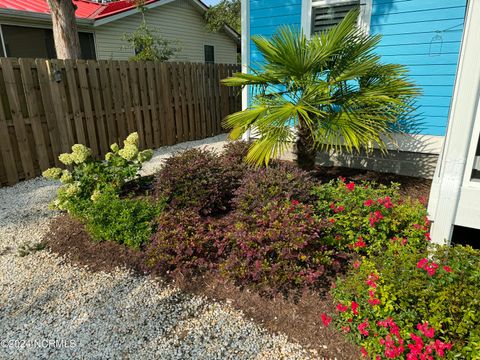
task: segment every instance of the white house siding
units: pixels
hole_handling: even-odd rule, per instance
[[[177,0],[171,3],[148,10],[146,14],[147,24],[152,28],[157,28],[165,38],[178,41],[178,46],[181,50],[175,57],[176,61],[204,62],[204,45],[213,45],[215,49],[215,63],[237,63],[237,44],[230,36],[223,32],[217,33],[209,32],[205,27],[205,22],[201,13],[190,0]],[[141,22],[141,14],[136,14],[99,26],[95,30],[97,59],[105,59],[128,60],[133,54],[133,49],[128,48],[128,44],[122,39],[124,34],[134,32]]]

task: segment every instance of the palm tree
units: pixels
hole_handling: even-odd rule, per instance
[[[393,140],[393,134],[411,129],[414,122],[410,116],[414,97],[420,94],[419,90],[406,76],[407,69],[400,65],[383,63],[374,51],[380,40],[380,35],[368,35],[356,26],[359,11],[355,10],[350,12],[340,24],[307,40],[305,35],[290,27],[283,27],[270,39],[256,37],[252,39],[265,60],[260,69],[249,74],[238,73],[222,82],[230,86],[252,86],[251,105],[249,109],[229,115],[224,121],[224,127],[231,129],[230,138],[237,139],[251,128],[256,138],[247,156],[247,161],[259,164],[266,163],[283,152],[296,140],[297,163],[301,168],[310,169],[314,166],[316,153],[320,149],[332,149],[350,152],[373,149],[374,145],[385,151],[387,142]]]

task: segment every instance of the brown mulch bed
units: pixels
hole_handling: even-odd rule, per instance
[[[330,359],[359,359],[359,349],[350,343],[345,336],[331,327],[325,328],[319,319],[322,312],[334,312],[334,306],[330,295],[311,290],[307,290],[287,296],[280,294],[273,296],[264,296],[253,290],[243,289],[213,273],[207,274],[192,276],[174,275],[169,279],[178,287],[189,293],[202,295],[215,300],[225,301],[268,330],[275,333],[279,332],[287,335],[290,340],[317,351],[319,358]],[[44,237],[44,243],[52,252],[67,256],[72,263],[81,266],[86,266],[93,271],[111,271],[119,266],[130,269],[139,276],[143,274],[141,266],[142,253],[113,242],[94,242],[85,230],[83,225],[67,216],[61,216],[51,221],[49,233]],[[349,181],[357,181],[366,180],[388,185],[392,182],[401,183],[401,191],[403,195],[428,200],[431,180],[345,168],[318,167],[313,174],[321,183],[343,176]]]
[[[307,348],[316,350],[320,358],[353,360],[358,358],[359,350],[342,335],[331,327],[325,328],[321,322],[320,317],[321,312],[334,312],[333,302],[329,295],[311,291],[304,291],[300,293],[293,293],[287,297],[281,294],[273,296],[264,296],[255,291],[240,288],[216,274],[211,273],[197,276],[185,276],[181,274],[176,274],[165,280],[170,281],[179,288],[189,293],[206,296],[208,298],[226,302],[236,309],[243,311],[246,317],[251,319],[273,333],[285,333],[291,341],[298,343]],[[141,263],[142,253],[113,242],[94,242],[85,230],[83,225],[68,216],[64,215],[53,219],[50,224],[50,230],[44,238],[44,243],[49,250],[60,255],[65,255],[74,265],[86,267],[92,271],[101,271],[110,272],[119,267],[130,269],[138,276],[142,276]]]

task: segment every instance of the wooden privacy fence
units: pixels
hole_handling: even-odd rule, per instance
[[[1,58],[0,66],[0,185],[14,184],[21,180],[38,176],[44,170],[52,166],[59,166],[58,155],[70,151],[71,144],[80,143],[88,145],[98,157],[105,155],[113,142],[121,143],[130,132],[138,131],[142,148],[156,148],[181,142],[205,138],[222,133],[221,122],[225,116],[240,109],[241,104],[239,89],[222,86],[219,81],[240,70],[239,65],[108,61],[22,59]]]

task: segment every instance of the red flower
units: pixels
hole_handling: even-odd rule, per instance
[[[366,243],[364,242],[362,236],[361,238],[360,236],[358,241],[354,243],[354,247],[357,248],[364,248],[366,247]]]
[[[362,357],[368,357],[368,353],[364,347],[362,347],[361,350]]]
[[[352,311],[354,315],[358,315],[359,314],[357,308],[358,310],[359,304],[354,301],[352,301],[351,306]]]
[[[383,201],[383,204],[386,209],[393,208],[393,203],[391,202],[391,198],[388,196],[386,196]]]
[[[365,201],[363,204],[368,207],[371,207],[373,204],[374,203],[373,200],[369,199],[370,200]]]
[[[449,273],[453,270],[448,266],[443,266],[443,269],[448,273]]]
[[[368,336],[369,334],[368,330],[367,330],[370,326],[367,318],[365,321],[358,325],[358,327],[357,327],[361,335]]]
[[[326,328],[331,322],[332,321],[332,317],[331,317],[324,313],[322,313],[321,316],[322,323],[323,323]]]
[[[351,182],[345,185],[346,187],[349,191],[353,191],[355,188],[355,183]]]
[[[370,298],[368,301],[370,305],[374,306],[382,304],[381,303],[381,301],[379,299],[375,298]]]
[[[433,327],[428,328],[428,322],[425,322],[425,323],[417,325],[417,329],[423,333],[423,335],[429,338],[433,338],[434,336],[435,331]]]
[[[297,200],[292,200],[291,203],[292,206],[295,206],[299,204],[300,202]]]
[[[428,275],[432,277],[433,276],[434,276],[439,266],[433,262],[429,264],[424,268],[426,270]]]
[[[417,266],[417,268],[424,269],[425,267],[428,263],[428,259],[424,258],[422,258],[422,259],[418,261]]]
[[[361,266],[361,261],[358,260],[354,262],[353,265],[354,268],[357,269]]]
[[[347,311],[348,310],[348,306],[342,304],[338,304],[336,308],[337,308],[338,311],[342,312],[342,313]]]
[[[431,241],[431,238],[430,233],[425,233],[425,237],[427,241]]]
[[[346,180],[345,177],[339,176],[338,178],[341,182],[345,183]]]

